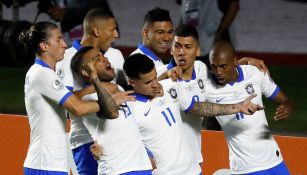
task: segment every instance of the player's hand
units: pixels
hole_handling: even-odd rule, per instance
[[[94,158],[94,159],[98,161],[101,157],[103,154],[103,149],[102,145],[100,145],[97,141],[93,141],[95,142],[90,146],[90,150]]]
[[[288,119],[293,114],[294,110],[294,104],[291,102],[287,102],[287,103],[279,105],[276,110],[276,112],[274,116],[274,120],[277,121]]]
[[[259,59],[248,57],[245,57],[241,58],[239,61],[238,59],[239,64],[243,64],[252,65],[256,67],[262,72],[264,72],[265,75],[267,72],[268,76],[270,74],[268,69],[264,63],[264,61]]]
[[[247,99],[242,102],[241,101],[240,112],[245,114],[247,115],[251,115],[255,113],[255,112],[259,110],[263,110],[265,108],[259,105],[260,104],[255,104],[251,102],[251,98],[252,99],[258,95],[254,94],[250,96]]]
[[[182,73],[182,68],[178,66],[175,67],[167,71],[167,76],[173,80],[171,81],[177,81],[177,79],[181,79],[182,77],[183,71]]]
[[[130,91],[126,91],[126,92],[119,91],[112,95],[112,97],[115,101],[118,107],[120,107],[124,102],[129,101],[135,101],[135,96],[131,95],[131,94],[135,92],[131,90]]]
[[[162,97],[164,94],[163,88],[161,84],[159,83],[158,82],[158,87],[156,91],[155,90],[155,94],[154,98],[157,97]]]
[[[98,78],[97,71],[94,65],[95,65],[96,59],[94,59],[92,60],[88,62],[87,62],[81,66],[81,72],[83,76],[88,78],[88,80],[89,78],[91,82],[95,82],[93,81]]]

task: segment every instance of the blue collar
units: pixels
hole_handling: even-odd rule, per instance
[[[172,59],[171,60],[167,66],[167,70],[169,70],[177,66],[176,62],[175,62],[174,58]],[[194,67],[193,68],[192,76],[190,80],[186,80],[178,79],[178,81],[182,81],[189,82],[191,80],[195,80],[196,78],[196,73]]]
[[[37,57],[36,59],[35,57],[35,64],[38,64],[42,66],[43,67],[50,68],[51,69],[48,64],[44,62],[44,61]]]
[[[241,67],[239,66],[240,65],[236,66],[236,68],[238,72],[239,76],[236,82],[229,82],[228,84],[232,86],[237,82],[238,83],[244,80],[244,75]]]
[[[137,101],[146,102],[149,100],[148,96],[143,95],[138,93],[134,93],[131,95],[135,96]]]
[[[78,51],[82,48],[81,43],[80,45],[81,40],[74,40],[72,46]]]
[[[138,47],[145,55],[149,57],[153,60],[155,61],[159,61],[159,58],[148,48],[144,45],[143,44],[139,44]]]

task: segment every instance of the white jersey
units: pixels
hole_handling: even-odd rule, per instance
[[[29,69],[26,75],[24,93],[25,91],[25,104],[28,116],[31,131],[30,140],[27,156],[24,163],[24,167],[41,170],[68,172],[67,161],[67,152],[66,145],[67,147],[66,134],[66,123],[65,110],[61,107],[65,102],[72,94],[67,88],[65,88],[61,80],[51,68],[44,62],[41,59],[37,58],[34,65]]]
[[[100,119],[94,114],[89,115],[82,118],[85,125],[94,139],[98,141],[103,147],[103,155],[99,161],[98,174],[105,175],[115,175],[133,171],[137,171],[148,170],[152,169],[146,150],[142,141],[140,133],[134,117],[130,110],[129,103],[123,103],[127,106],[119,110],[119,117],[116,119]],[[89,100],[98,100],[97,93],[85,96],[84,99]]]
[[[278,146],[271,134],[268,128],[268,125],[264,110],[260,110],[250,116],[246,116],[241,113],[230,115],[218,116],[217,119],[223,130],[228,144],[231,173],[234,174],[243,174],[257,171],[271,168],[282,162],[282,157]],[[233,104],[244,100],[252,94],[258,94],[252,101],[253,103],[263,105],[262,100],[262,93],[267,97],[274,98],[278,92],[280,90],[267,74],[265,75],[256,68],[248,65],[244,65],[236,67],[239,74],[237,82],[227,84],[223,86],[217,86],[213,81],[209,81],[206,85],[206,97],[209,102],[223,104]]]
[[[148,57],[154,62],[155,66],[155,67],[159,67],[164,65],[161,59],[156,56],[151,50],[144,45],[143,44],[139,44],[137,49],[133,52],[132,51],[131,55],[139,53],[147,56]]]
[[[56,67],[57,73],[62,79],[66,87],[70,89],[71,91],[76,90],[81,90],[84,86],[84,82],[80,79],[76,78],[79,76],[74,77],[71,68],[71,60],[78,50],[82,47],[79,40],[75,40],[73,43],[71,48],[65,50],[64,59],[57,63]],[[70,136],[71,148],[74,149],[80,146],[88,143],[93,142],[93,140],[90,134],[84,125],[81,118],[77,117],[72,114],[70,114],[71,121]],[[123,72],[123,61],[124,63],[123,57],[120,51],[116,49],[109,48],[105,55],[109,60],[114,68],[118,78],[114,81],[121,83],[125,82],[125,77],[122,72]]]
[[[194,69],[192,75],[191,80],[177,80],[178,85],[180,104],[186,103],[185,108],[181,112],[182,120],[186,135],[189,143],[193,151],[195,157],[199,164],[204,161],[203,160],[201,149],[201,141],[202,117],[191,115],[193,114],[187,114],[192,108],[196,102],[205,102],[205,85],[208,80],[208,70],[206,65],[200,61],[194,61]],[[162,66],[157,69],[158,75],[159,75],[166,71],[175,67],[172,60],[168,65]]]
[[[177,96],[177,85],[168,79],[168,80],[161,81],[164,91],[164,96],[155,98],[151,102],[147,97],[137,94],[136,95],[137,102],[131,102],[133,105],[133,111],[141,133],[142,139],[145,145],[153,154],[156,161],[157,169],[153,170],[153,174],[158,175],[200,175],[201,169],[194,157],[190,146],[188,142],[183,128]]]

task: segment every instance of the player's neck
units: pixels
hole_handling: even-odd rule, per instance
[[[192,78],[194,67],[195,66],[191,66],[191,67],[184,71],[183,70],[182,80],[191,80]]]

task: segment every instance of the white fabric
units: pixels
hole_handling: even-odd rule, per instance
[[[57,73],[62,79],[65,85],[73,88],[73,90],[79,90],[83,88],[84,82],[80,79],[76,78],[79,76],[74,77],[71,68],[71,61],[73,57],[76,53],[77,49],[73,47],[65,50],[64,59],[57,63],[56,67]],[[71,119],[70,138],[71,148],[74,149],[78,147],[88,143],[93,142],[93,140],[90,134],[84,125],[81,118],[77,117],[72,114],[69,114]],[[114,80],[114,82],[119,83],[124,83],[126,79],[123,73],[123,64],[124,60],[123,56],[119,50],[113,48],[109,48],[105,55],[109,60],[111,64],[114,68],[117,76]]]
[[[181,113],[184,129],[191,147],[192,147],[193,152],[196,159],[199,163],[203,162],[202,154],[201,149],[201,137],[202,121],[202,117],[193,115],[187,113],[192,107],[196,101],[201,102],[205,102],[205,85],[208,78],[208,72],[207,68],[205,64],[199,61],[195,61],[194,64],[195,75],[195,79],[187,81],[178,81],[178,85],[179,95],[180,104],[184,110]]]
[[[141,101],[131,102],[133,105],[133,112],[135,115],[144,144],[153,154],[156,161],[157,168],[152,173],[156,175],[196,175],[200,174],[201,170],[199,165],[195,159],[192,151],[187,139],[183,128],[177,96],[177,84],[169,80],[165,80],[160,83],[163,85],[164,92],[164,96],[156,98],[151,101]]]
[[[145,55],[148,57],[154,62],[155,66],[155,67],[159,67],[164,65],[161,59],[157,60],[156,60],[152,58],[141,50],[141,49],[138,48],[133,52],[130,54],[133,55],[139,53]]]
[[[24,163],[24,167],[42,170],[61,171],[67,172],[67,153],[66,144],[67,146],[66,137],[66,122],[65,111],[59,104],[61,101],[62,105],[65,101],[71,94],[68,89],[66,89],[60,79],[52,69],[48,67],[44,67],[39,64],[34,64],[29,70],[26,75],[25,86],[25,105],[29,119],[30,129],[31,127],[30,144],[28,150],[27,156]]]
[[[270,168],[275,166],[282,162],[282,157],[278,146],[271,134],[268,128],[268,125],[264,111],[261,110],[250,116],[238,114],[219,116],[217,118],[225,134],[229,149],[229,155],[231,171],[232,174],[243,174],[253,172]],[[253,103],[262,105],[262,93],[267,97],[270,96],[278,90],[276,84],[272,81],[268,75],[265,75],[256,68],[248,65],[239,66],[238,72],[240,73],[241,80],[232,85],[228,84],[224,86],[217,86],[213,81],[208,81],[206,88],[206,99],[210,102],[224,104],[233,104],[244,100],[254,92],[258,96],[251,100]]]
[[[152,169],[151,164],[148,157],[137,126],[135,119],[130,110],[129,106],[119,109],[119,117],[116,119],[100,119],[94,114],[89,115],[82,118],[85,125],[94,139],[98,141],[103,147],[103,154],[102,158],[97,162],[99,163],[98,172],[99,174],[110,175],[114,175],[121,174],[126,172],[148,170]],[[84,97],[85,100],[99,100],[96,93]],[[129,105],[126,102],[125,105]]]

